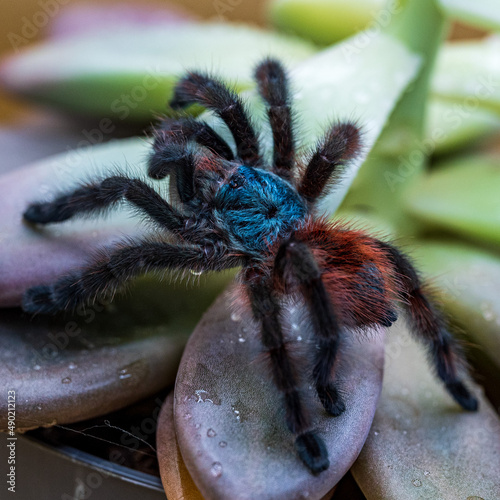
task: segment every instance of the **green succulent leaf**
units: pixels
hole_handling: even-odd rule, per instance
[[[471,156],[466,158],[450,160],[444,163],[423,178],[406,192],[404,203],[406,210],[413,216],[432,227],[439,227],[484,242],[496,244],[500,244],[500,172],[498,157]]]
[[[7,89],[45,104],[56,106],[68,111],[107,119],[115,124],[127,120],[151,120],[154,113],[163,112],[178,78],[188,70],[197,69],[215,73],[241,90],[250,87],[253,68],[263,56],[272,54],[291,66],[313,54],[316,50],[312,45],[302,40],[243,25],[187,23],[177,26],[132,27],[126,31],[99,32],[48,41],[12,57],[4,62],[0,69],[0,81]]]
[[[500,8],[497,0],[438,0],[438,2],[444,10],[448,16],[462,21],[468,24],[486,29],[500,30]]]
[[[335,190],[322,201],[321,210],[329,214],[333,214],[346,194],[360,167],[386,124],[393,109],[409,84],[416,78],[420,65],[420,59],[392,36],[382,34],[374,35],[369,44],[365,44],[364,34],[361,33],[322,51],[302,62],[290,71],[293,94],[293,108],[298,118],[296,136],[301,150],[307,152],[313,150],[330,125],[338,121],[354,121],[361,127],[363,135],[363,150],[361,155],[352,162],[341,183],[337,185]],[[265,149],[268,153],[272,147],[271,141],[272,135],[265,117],[261,100],[253,92],[246,94],[257,126],[267,131],[262,135]]]
[[[500,36],[496,35],[480,40],[455,42],[444,45],[438,56],[435,73],[431,82],[432,94],[441,98],[455,101],[464,116],[478,108],[483,108],[500,114]],[[497,4],[496,11],[500,11]]]
[[[388,28],[388,32],[410,49],[421,55],[423,61],[422,68],[410,90],[405,93],[392,114],[389,122],[361,170],[352,187],[343,205],[346,210],[356,210],[362,208],[386,219],[403,234],[411,233],[412,229],[402,211],[394,209],[400,202],[404,189],[423,173],[429,151],[424,137],[425,113],[427,103],[430,76],[433,70],[435,58],[446,27],[446,22],[441,12],[437,9],[433,0],[409,1],[405,8]]]
[[[488,110],[479,108],[471,109],[466,109],[457,102],[436,98],[430,100],[427,114],[425,128],[425,144],[429,144],[427,148],[435,154],[447,154],[470,146],[500,130],[500,115]]]
[[[319,44],[328,45],[335,43],[369,27],[378,31],[389,22],[395,11],[399,9],[397,2],[387,0],[276,0],[272,0],[268,6],[268,15],[274,25],[278,28],[310,39]]]

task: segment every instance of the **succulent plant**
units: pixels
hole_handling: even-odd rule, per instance
[[[23,168],[0,167],[1,218],[0,235],[0,333],[6,345],[1,354],[0,376],[25,402],[18,407],[18,430],[72,423],[109,413],[175,384],[158,417],[157,448],[160,472],[168,498],[349,498],[334,487],[349,470],[365,498],[500,498],[500,420],[492,405],[500,402],[490,395],[500,377],[500,311],[497,304],[500,285],[500,206],[497,201],[500,184],[500,155],[471,150],[465,157],[456,155],[500,129],[498,38],[442,43],[450,15],[486,28],[500,28],[500,8],[489,0],[326,1],[273,0],[268,11],[276,26],[330,47],[320,49],[303,40],[249,27],[190,22],[142,24],[104,36],[102,31],[57,36],[4,62],[0,69],[1,85],[36,102],[99,121],[96,129],[83,128],[79,147],[38,161]],[[318,476],[311,475],[292,455],[280,414],[275,411],[273,386],[259,361],[258,333],[247,316],[230,314],[231,275],[203,277],[199,291],[187,279],[179,284],[161,284],[151,275],[139,281],[127,296],[73,316],[50,319],[25,317],[16,309],[25,288],[52,279],[83,263],[91,251],[126,234],[146,234],[149,229],[124,208],[100,225],[84,221],[36,231],[22,224],[21,215],[28,202],[53,194],[76,181],[109,170],[144,173],[150,141],[141,137],[104,142],[121,123],[145,123],[165,109],[174,82],[185,68],[214,69],[246,96],[254,120],[265,128],[264,114],[249,77],[263,51],[281,57],[290,70],[303,149],[310,148],[330,118],[356,118],[365,130],[365,152],[341,186],[321,207],[329,215],[340,214],[407,243],[424,273],[432,280],[447,314],[492,363],[485,389],[478,414],[460,413],[423,366],[425,359],[400,321],[389,330],[387,340],[379,333],[352,343],[345,351],[345,383],[350,389],[348,411],[337,419],[319,418],[333,466]],[[217,118],[204,114],[223,137],[228,133]],[[473,364],[481,376],[485,374],[473,354]],[[1,408],[0,428],[7,425]],[[271,137],[262,137],[270,150]]]

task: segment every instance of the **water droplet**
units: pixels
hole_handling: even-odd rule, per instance
[[[222,466],[220,462],[214,462],[211,467],[210,471],[213,477],[218,478],[222,476]]]
[[[122,368],[124,369],[119,370],[119,379],[124,380],[129,378],[133,375],[132,374],[128,372],[127,368]]]
[[[197,429],[200,429],[201,428],[201,424],[199,423],[195,425],[196,430]]]
[[[379,432],[378,431],[374,431],[374,435],[377,436],[379,435]]]
[[[227,446],[227,442],[223,441],[220,441],[219,443],[219,447],[224,448]]]
[[[495,320],[495,313],[493,307],[491,303],[485,303],[481,304],[481,309],[483,317],[486,321],[491,321]]]
[[[238,341],[238,342],[242,343],[246,342],[246,339],[241,336],[239,336]]]
[[[246,327],[242,327],[242,333],[246,333],[248,330]]]
[[[302,336],[298,335],[300,336],[297,336],[297,341],[300,341],[298,342],[302,341]]]
[[[33,369],[37,371],[41,369],[41,366],[37,364],[33,366]]]
[[[236,313],[232,313],[231,316],[231,320],[235,322],[237,322],[241,321],[241,316],[240,316]]]
[[[66,377],[64,378],[63,378],[61,382],[64,384],[72,383],[70,382],[72,381],[70,377]]]
[[[294,330],[297,330],[299,328],[297,324],[296,323],[292,323],[291,327],[293,331]]]
[[[69,369],[72,370],[76,368],[77,367],[75,363],[70,363],[68,366]]]
[[[231,408],[236,417],[236,419],[239,423],[241,420],[240,411],[236,409],[236,407],[235,406],[231,406]]]
[[[208,392],[200,389],[201,390],[195,390],[195,393],[198,399],[196,401],[197,403],[208,402],[213,404],[213,400],[207,397],[209,396]]]
[[[420,487],[422,486],[422,482],[418,479],[414,479],[412,482],[412,484],[416,487]]]
[[[216,436],[217,435],[215,430],[211,428],[210,427],[207,431],[207,437],[212,438]]]
[[[201,276],[203,273],[203,271],[198,271],[190,270],[191,274],[192,274],[196,276]]]
[[[425,476],[429,476],[431,474],[430,471],[425,470],[424,473]]]

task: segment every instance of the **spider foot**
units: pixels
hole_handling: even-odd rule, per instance
[[[393,323],[397,321],[398,317],[397,313],[393,311],[388,311],[388,312],[384,318],[380,321],[380,324],[385,327],[391,327]]]
[[[60,222],[69,218],[58,209],[60,208],[51,203],[35,203],[30,205],[24,213],[23,217],[27,222],[41,224],[46,224],[52,222]]]
[[[337,389],[332,385],[325,386],[317,386],[317,390],[318,396],[324,408],[330,415],[334,416],[338,416],[342,414],[346,409],[345,404],[342,399]]]
[[[54,302],[53,297],[53,291],[51,287],[46,285],[40,285],[28,289],[24,294],[22,300],[22,307],[25,312],[36,314],[49,314],[53,315],[59,311],[59,309]]]
[[[457,381],[445,384],[447,389],[455,400],[457,402],[466,410],[471,411],[477,411],[478,407],[478,402],[476,398],[472,395],[462,382]]]
[[[316,433],[310,431],[299,435],[296,439],[295,444],[299,457],[304,463],[314,474],[318,474],[328,468],[329,466],[328,452],[323,441]]]

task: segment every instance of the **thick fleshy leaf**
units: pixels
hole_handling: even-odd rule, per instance
[[[406,193],[404,204],[406,208],[412,215],[434,227],[441,227],[460,234],[486,242],[500,244],[500,205],[499,201],[500,185],[500,176],[499,159],[492,157],[472,156],[467,158],[446,162],[426,176]]]
[[[329,45],[369,27],[379,29],[385,25],[399,7],[389,0],[274,0],[268,3],[268,15],[275,26],[285,31],[296,34],[320,44]]]
[[[500,36],[492,36],[485,39],[449,43],[444,46],[438,57],[436,69],[432,82],[432,93],[444,99],[453,99],[457,105],[456,109],[460,116],[466,116],[479,107],[491,110],[500,113],[500,58]]]
[[[128,120],[151,120],[153,112],[164,112],[176,81],[188,70],[195,69],[213,72],[240,89],[252,86],[252,72],[258,61],[265,56],[276,56],[291,66],[317,51],[310,44],[302,40],[242,25],[216,24],[207,23],[165,27],[131,28],[125,32],[105,32],[99,36],[92,33],[59,40],[48,41],[7,59],[0,68],[0,83],[15,93],[77,113],[107,118],[112,123]]]
[[[130,217],[134,212],[125,209],[117,210],[103,222],[77,220],[48,226],[44,228],[34,228],[22,222],[22,215],[29,203],[50,198],[65,188],[74,187],[78,181],[90,179],[105,172],[114,172],[119,169],[132,175],[136,174],[143,176],[146,168],[143,163],[149,151],[149,143],[140,139],[117,141],[96,147],[74,150],[45,159],[25,168],[16,170],[0,177],[0,211],[2,215],[0,222],[1,257],[0,262],[0,307],[19,305],[22,293],[27,287],[50,281],[56,277],[84,264],[95,249],[122,239],[124,235],[134,237],[144,233],[145,229],[138,225],[138,219]]]
[[[500,368],[500,259],[497,255],[466,245],[456,242],[427,242],[418,245],[414,253],[422,270],[440,291],[440,298],[447,312],[453,320],[461,324],[465,330],[469,339],[476,345]]]
[[[71,126],[68,121],[52,116],[30,114],[14,126],[0,128],[0,176],[12,170],[23,167],[40,159],[59,153],[64,152],[79,145],[88,144],[88,140],[82,138],[82,130]]]
[[[183,356],[175,387],[174,419],[179,446],[186,465],[199,490],[206,499],[297,499],[302,498],[319,499],[328,493],[349,468],[358,455],[370,427],[378,397],[382,376],[383,334],[372,332],[361,339],[345,339],[340,356],[339,383],[348,409],[338,418],[330,417],[324,412],[311,387],[303,387],[303,393],[313,417],[313,425],[325,440],[330,456],[330,468],[315,477],[299,459],[294,448],[294,438],[285,425],[281,396],[273,384],[263,353],[257,326],[246,308],[233,311],[236,290],[233,286],[209,309],[192,335]],[[285,309],[292,315],[286,319],[291,324],[290,343],[304,356],[314,345],[303,323],[304,319],[299,307]],[[302,375],[304,385],[308,377],[306,371]]]
[[[450,17],[461,20],[465,23],[485,29],[500,30],[500,10],[497,0],[438,0],[439,3]]]
[[[148,277],[135,285],[132,296],[119,298],[109,308],[96,304],[72,316],[53,318],[31,318],[16,309],[0,311],[0,377],[3,387],[16,391],[16,429],[20,431],[35,427],[74,422],[106,414],[151,395],[174,382],[177,368],[186,339],[204,310],[223,285],[220,279],[198,290],[181,290],[186,287],[168,287]],[[0,431],[7,428],[7,397],[0,402]]]
[[[386,369],[382,394],[368,439],[358,459],[351,470],[368,500],[404,499],[409,500],[431,499],[442,500],[500,498],[500,421],[498,416],[483,396],[480,388],[470,383],[480,400],[479,412],[467,412],[460,409],[433,375],[427,363],[423,352],[409,336],[408,331],[398,322],[389,333],[389,341],[386,347]]]
[[[170,392],[163,405],[157,421],[157,451],[160,473],[163,485],[168,499],[177,499],[204,500],[200,492],[191,477],[183,461],[177,441],[174,424],[174,415],[173,411],[174,403],[174,393]]]
[[[172,391],[166,399],[163,406],[158,419],[157,438],[157,451],[162,482],[168,499],[204,500],[204,499],[188,472],[179,449],[174,424],[174,416],[173,411],[174,395]],[[352,495],[352,486],[350,482],[355,484],[351,476],[351,481],[343,487],[343,491]],[[320,500],[327,500],[331,499],[337,488],[335,487],[330,491]]]
[[[413,231],[402,211],[393,208],[400,204],[403,188],[420,175],[425,168],[426,156],[421,150],[421,144],[424,139],[425,111],[427,105],[429,81],[437,51],[442,39],[446,23],[442,14],[436,6],[434,0],[409,0],[404,8],[387,30],[410,49],[422,56],[422,67],[410,90],[404,94],[391,115],[390,120],[360,171],[344,203],[343,208],[353,210],[361,208],[389,221],[401,233],[406,235]]]
[[[464,114],[460,112],[457,102],[435,98],[430,101],[427,115],[424,145],[427,151],[432,151],[436,154],[447,154],[473,145],[500,130],[500,115],[485,109],[477,108]]]
[[[167,30],[173,25],[195,20],[193,15],[177,7],[168,4],[160,6],[156,3],[141,2],[141,5],[121,2],[116,4],[106,3],[102,5],[96,4],[82,4],[68,5],[53,19],[49,27],[49,35],[53,38],[63,38],[76,36],[86,33],[98,34],[99,32],[126,31],[139,26],[147,27],[160,26]]]

